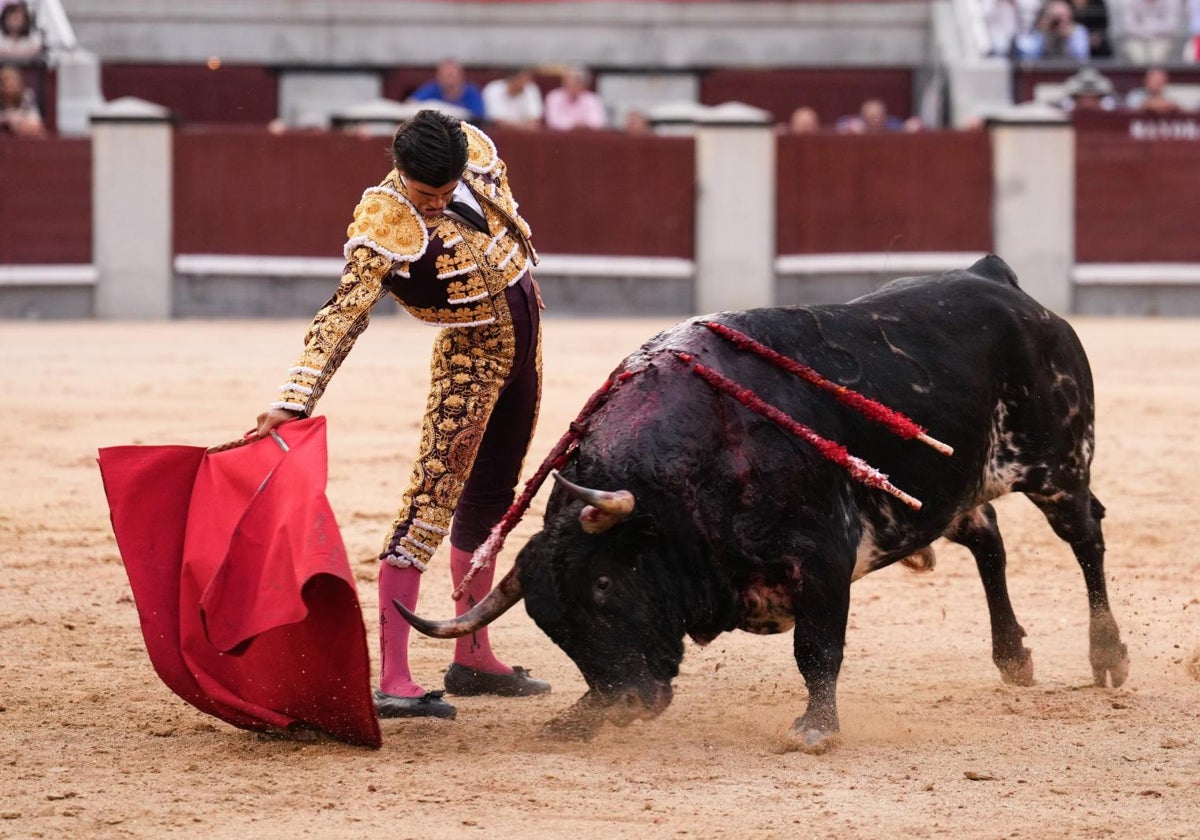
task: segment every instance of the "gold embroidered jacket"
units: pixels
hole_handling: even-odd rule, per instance
[[[306,334],[304,351],[281,388],[282,398],[270,407],[283,408],[310,414],[335,371],[367,326],[372,307],[390,293],[418,320],[441,327],[467,327],[496,321],[496,307],[503,307],[505,287],[517,282],[537,256],[530,242],[530,228],[520,214],[508,183],[506,168],[489,136],[474,126],[461,124],[468,140],[468,165],[463,180],[476,196],[492,233],[485,233],[447,216],[426,218],[413,206],[399,172],[393,169],[380,185],[367,189],[355,210],[344,248],[347,263],[336,292],[316,315]]]

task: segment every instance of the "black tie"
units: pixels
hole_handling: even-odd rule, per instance
[[[448,203],[447,208],[459,216],[472,226],[481,232],[486,233],[490,233],[487,223],[484,217],[469,204],[464,201],[453,200]]]

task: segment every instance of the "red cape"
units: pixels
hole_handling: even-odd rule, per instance
[[[186,446],[125,446],[100,449],[99,462],[117,542],[128,575],[150,660],[166,685],[194,707],[250,731],[315,727],[349,743],[378,748],[382,742],[370,690],[370,665],[360,604],[342,540],[325,494],[327,472],[324,417],[286,423],[277,430],[288,451],[270,437],[222,453]]]

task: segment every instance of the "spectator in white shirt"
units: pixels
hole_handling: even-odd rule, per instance
[[[503,78],[494,80],[484,86],[482,93],[488,120],[498,126],[508,128],[536,129],[541,126],[544,110],[541,91],[533,79],[533,71],[527,68],[518,68]]]
[[[1113,8],[1119,23],[1119,55],[1128,62],[1139,64],[1161,65],[1169,63],[1177,57],[1176,49],[1185,35],[1183,15],[1183,0],[1124,0]]]
[[[564,71],[562,85],[548,92],[545,101],[545,117],[546,127],[553,130],[596,129],[605,128],[608,123],[605,105],[599,95],[588,89],[590,74],[584,68],[574,67]]]
[[[4,0],[0,5],[0,58],[6,61],[27,62],[41,58],[43,54],[43,44],[40,33],[35,26],[29,5],[23,0]]]

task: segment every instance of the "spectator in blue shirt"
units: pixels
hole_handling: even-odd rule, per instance
[[[411,97],[413,101],[425,101],[438,100],[464,108],[469,112],[472,119],[480,121],[486,118],[486,110],[480,89],[474,84],[466,80],[465,71],[461,63],[453,59],[445,59],[437,66],[434,79],[427,82],[418,87]]]
[[[1067,59],[1085,62],[1090,56],[1089,32],[1087,27],[1075,20],[1071,4],[1064,0],[1050,0],[1042,10],[1032,31],[1017,37],[1015,41],[1015,49],[1018,57],[1025,59]]]

